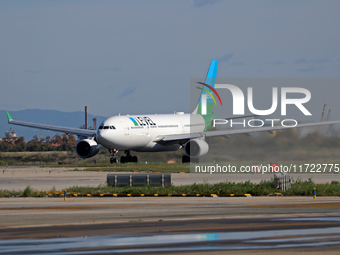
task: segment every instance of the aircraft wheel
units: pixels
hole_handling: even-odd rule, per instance
[[[132,158],[132,162],[137,163],[138,161],[138,160],[137,156],[133,156]]]
[[[127,155],[129,156],[126,156],[126,162],[128,163],[129,162],[133,162],[133,157],[131,155]]]
[[[126,163],[126,157],[125,156],[121,156],[120,162],[123,164]]]
[[[182,158],[182,163],[189,163],[190,161],[190,157],[186,155],[183,155]]]

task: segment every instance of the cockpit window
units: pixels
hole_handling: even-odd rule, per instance
[[[116,129],[115,126],[111,125],[112,126],[104,126],[102,125],[98,128],[101,129]]]

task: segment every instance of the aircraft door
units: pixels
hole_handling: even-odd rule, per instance
[[[125,122],[121,121],[121,123],[124,129],[124,135],[129,135],[129,128]]]
[[[181,120],[180,125],[180,131],[183,133],[185,133],[185,128],[183,123]]]
[[[147,126],[144,126],[144,132],[147,137],[149,134],[149,125],[145,125]]]

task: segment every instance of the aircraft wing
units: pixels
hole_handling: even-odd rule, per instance
[[[252,133],[256,132],[269,131],[289,129],[294,128],[311,127],[316,126],[336,124],[340,124],[340,120],[335,121],[328,121],[309,123],[298,124],[294,127],[289,127],[277,126],[271,127],[265,126],[267,127],[249,128],[240,129],[226,130],[220,130],[201,132],[196,133],[192,133],[173,135],[166,135],[157,137],[154,141],[157,142],[166,144],[167,143],[172,143],[177,142],[182,144],[191,139],[206,137],[222,136],[236,134]]]
[[[29,127],[34,128],[47,130],[56,132],[60,132],[79,136],[83,136],[87,137],[94,136],[96,135],[96,131],[94,130],[81,129],[64,127],[56,126],[41,124],[26,122],[13,120],[9,113],[7,112],[6,111],[8,119],[8,123],[16,125]]]

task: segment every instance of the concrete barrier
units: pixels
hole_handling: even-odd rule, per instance
[[[142,174],[138,173],[136,174],[108,174],[107,177],[107,181],[108,185],[115,187],[134,186],[143,186],[147,185],[163,187],[170,186],[171,184],[171,173],[151,174],[152,173],[146,174]]]

